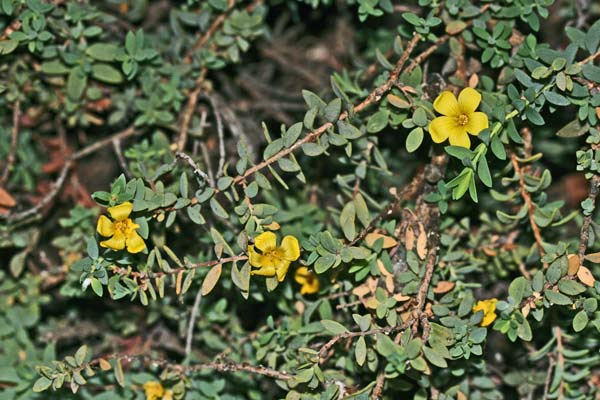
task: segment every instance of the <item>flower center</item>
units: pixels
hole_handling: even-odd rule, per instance
[[[130,218],[119,221],[115,221],[114,223],[115,231],[119,232],[123,234],[127,234],[130,229],[131,222]]]
[[[465,126],[469,121],[468,115],[462,114],[457,117],[457,121],[458,125]]]

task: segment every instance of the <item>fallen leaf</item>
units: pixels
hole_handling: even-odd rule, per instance
[[[433,292],[437,294],[441,294],[446,293],[453,289],[455,285],[455,282],[447,281],[440,281],[433,290]]]
[[[595,279],[593,275],[588,268],[584,266],[580,266],[580,267],[577,273],[577,276],[580,281],[586,285],[590,287],[594,287]]]
[[[426,257],[427,253],[427,234],[426,234],[424,229],[422,229],[417,239],[417,246],[416,248],[418,257],[423,260]]]
[[[596,252],[596,253],[587,254],[583,257],[587,260],[593,263],[600,263],[600,252]]]
[[[0,206],[8,208],[14,207],[16,205],[16,201],[15,200],[4,188],[0,187]]]
[[[406,230],[405,237],[405,246],[408,251],[412,251],[414,247],[414,243],[415,237],[413,229],[409,226]]]
[[[569,256],[568,254],[568,275],[576,275],[580,267],[580,259],[578,255],[574,254],[570,254]]]
[[[379,270],[381,274],[382,275],[386,277],[391,276],[393,276],[393,274],[387,270],[383,263],[379,258],[377,261],[377,265]]]
[[[372,247],[377,240],[381,238],[383,238],[383,247],[381,248],[386,249],[391,248],[397,245],[397,241],[393,238],[389,236],[384,235],[380,233],[373,232],[366,235],[365,240],[368,246]]]
[[[483,247],[482,249],[484,253],[488,256],[493,257],[497,256],[497,252],[491,248],[489,247]]]
[[[399,302],[403,302],[408,300],[412,298],[411,297],[406,295],[403,295],[400,293],[397,294],[392,297]]]

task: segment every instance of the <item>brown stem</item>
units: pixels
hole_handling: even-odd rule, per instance
[[[580,265],[582,265],[589,239],[590,229],[590,224],[593,216],[593,212],[584,217],[580,232],[580,240],[578,248],[578,253]],[[594,209],[600,186],[600,175],[594,175],[590,183],[590,191],[588,197],[591,203],[591,208]]]
[[[540,230],[535,220],[535,206],[526,188],[524,178],[524,174],[520,167],[519,163],[515,154],[511,155],[511,161],[516,174],[519,178],[519,182],[520,192],[521,196],[525,203],[528,210],[528,214],[530,225],[532,229],[538,250],[541,258],[546,254],[543,248],[543,241]],[[547,263],[544,263],[544,268],[548,267]]]

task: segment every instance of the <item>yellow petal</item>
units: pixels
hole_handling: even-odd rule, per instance
[[[126,241],[127,251],[134,254],[143,251],[146,247],[144,240],[142,238],[137,232],[133,231],[133,232],[129,234]]]
[[[455,96],[452,92],[448,91],[443,91],[435,100],[433,104],[435,110],[439,113],[443,115],[450,116],[457,116],[460,114],[460,110],[459,105]]]
[[[251,271],[251,275],[257,275],[269,277],[275,276],[276,272],[275,270],[275,266],[271,265],[269,266],[261,267],[261,268],[254,270]]]
[[[262,263],[261,264],[262,255],[255,251],[254,246],[250,245],[249,247],[248,245],[248,251],[249,261],[250,265],[256,267],[260,267]]]
[[[113,235],[115,231],[114,225],[112,221],[104,215],[101,215],[97,223],[97,232],[102,236],[109,237]]]
[[[267,231],[259,235],[254,239],[255,247],[262,251],[262,252],[266,252],[276,248],[277,244],[277,239],[276,235],[272,232]]]
[[[128,202],[123,203],[116,206],[110,207],[107,210],[113,219],[117,221],[120,221],[128,218],[133,208],[132,203]]]
[[[116,234],[111,238],[105,241],[100,242],[101,247],[109,248],[115,250],[121,250],[125,248],[126,238],[122,233],[118,232],[116,232]]]
[[[294,276],[294,280],[301,285],[305,284],[307,282],[309,275],[309,271],[307,267],[302,266],[302,267],[297,268],[297,269]]]
[[[474,89],[469,87],[462,89],[459,95],[458,99],[458,103],[461,113],[468,114],[473,113],[479,105],[481,101],[481,94]]]
[[[487,326],[491,324],[496,318],[496,314],[494,313],[486,313],[483,318],[480,325],[483,326]]]
[[[489,123],[488,118],[486,114],[482,112],[474,112],[468,115],[469,121],[465,127],[468,133],[473,135],[477,135],[483,130],[489,127]]]
[[[309,294],[313,294],[318,292],[320,288],[320,283],[317,277],[315,276],[310,279],[303,285],[302,286],[300,292],[302,295]]]
[[[457,146],[464,147],[468,149],[470,148],[470,140],[466,131],[463,127],[456,129],[450,133],[449,137],[449,141],[452,146]]]
[[[299,243],[296,237],[288,235],[283,238],[280,248],[284,252],[283,258],[289,261],[294,261],[298,259],[300,255],[300,250]]]
[[[277,266],[276,271],[277,278],[280,283],[284,280],[288,270],[291,261],[283,260],[279,266]]]
[[[451,117],[444,116],[442,117],[438,117],[432,120],[428,128],[433,141],[436,143],[440,143],[448,139],[450,132],[456,129],[457,125],[455,118]]]

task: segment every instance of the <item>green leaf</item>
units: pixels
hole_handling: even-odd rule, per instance
[[[33,386],[33,391],[37,393],[44,391],[48,388],[49,388],[53,381],[43,376],[36,380],[36,381]]]
[[[19,42],[16,40],[10,39],[6,39],[8,40],[1,40],[0,43],[0,55],[5,55],[10,53],[14,51],[17,47]]]
[[[338,121],[337,123],[337,127],[341,135],[345,138],[349,140],[353,140],[358,138],[362,136],[363,134],[358,128],[344,121]]]
[[[76,352],[74,357],[76,361],[79,366],[83,364],[86,358],[88,350],[88,348],[86,345],[82,345]]]
[[[289,147],[295,143],[301,134],[302,133],[303,125],[301,122],[298,122],[289,127],[283,136],[283,144],[285,147]]]
[[[414,152],[419,148],[422,143],[424,137],[424,133],[423,128],[417,127],[410,132],[406,140],[406,150],[410,153]]]
[[[354,203],[356,214],[361,224],[366,228],[369,224],[371,219],[369,213],[367,205],[363,196],[359,192],[354,198]]]
[[[336,255],[332,254],[330,254],[320,257],[316,260],[314,265],[315,271],[318,275],[323,273],[333,266],[336,261]]]
[[[447,368],[447,363],[443,356],[437,352],[433,349],[426,346],[424,346],[423,349],[424,354],[427,360],[432,364],[440,368]]]
[[[563,293],[568,295],[573,296],[583,293],[586,289],[583,285],[573,280],[569,279],[563,279],[558,282],[558,287],[559,291]]]
[[[491,175],[487,161],[484,154],[479,160],[477,166],[477,173],[480,179],[486,186],[491,188],[493,184]]]
[[[342,102],[340,98],[336,98],[327,104],[328,105],[324,108],[323,112],[325,119],[329,122],[335,122],[338,118],[340,114]]]
[[[519,304],[525,295],[526,291],[528,288],[529,282],[523,277],[519,277],[514,279],[509,286],[508,291],[509,295],[515,302],[515,303]]]
[[[85,49],[86,54],[98,61],[110,62],[114,61],[118,52],[118,46],[113,44],[105,43],[96,43]]]
[[[600,20],[598,20],[589,28],[584,41],[586,49],[592,54],[596,52],[600,43]]]
[[[310,143],[305,143],[301,146],[304,153],[307,155],[312,157],[320,155],[324,153],[325,152],[325,148],[321,145],[317,143],[308,142]]]
[[[229,218],[229,214],[227,212],[217,200],[214,197],[210,199],[210,207],[214,214],[220,217],[225,219]]]
[[[358,365],[361,366],[363,365],[366,359],[367,354],[367,350],[366,343],[364,336],[362,336],[357,340],[355,348],[355,358]]]
[[[113,84],[118,84],[123,82],[123,76],[119,70],[108,64],[99,63],[92,66],[92,76],[96,79],[103,82]]]
[[[320,321],[323,326],[325,330],[334,335],[339,335],[348,332],[347,328],[338,322],[331,320],[322,320]]]
[[[121,387],[125,387],[125,377],[123,371],[122,365],[120,359],[116,359],[114,367],[114,375],[117,382]]]
[[[563,294],[553,291],[549,290],[544,292],[544,294],[547,300],[552,303],[559,305],[569,305],[572,303],[571,299]]]
[[[575,315],[575,316],[572,322],[572,325],[575,332],[579,332],[583,330],[587,325],[589,321],[588,315],[587,315],[586,311],[582,310]]]
[[[83,71],[83,68],[77,67],[70,70],[67,80],[67,86],[66,88],[69,99],[75,102],[79,100],[83,93],[87,84],[87,77]]]
[[[387,126],[389,117],[389,110],[380,110],[374,114],[368,119],[367,126],[367,132],[372,133],[376,133],[382,130]]]
[[[348,202],[344,207],[340,215],[340,225],[346,239],[350,241],[353,240],[356,235],[355,221],[356,213],[354,202]]]

